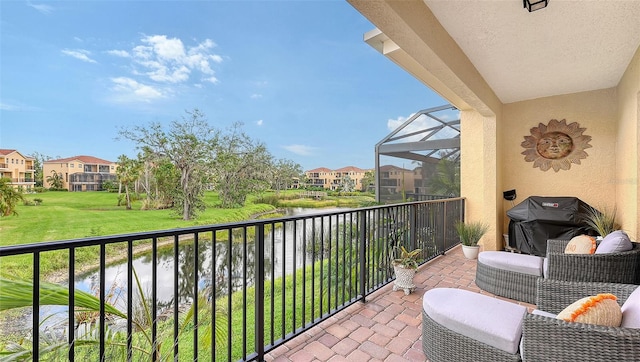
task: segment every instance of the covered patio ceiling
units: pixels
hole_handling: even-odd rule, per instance
[[[379,28],[365,34],[365,41],[426,83],[450,101],[455,101],[437,87],[438,82],[449,82],[441,75],[447,73],[440,64],[430,63],[431,73],[427,74],[420,63],[427,60],[428,54],[421,59],[411,49],[411,39],[405,36],[396,37],[401,29],[398,20],[406,20],[406,14],[413,15],[412,24],[417,24],[416,17],[424,17],[425,31],[433,31],[433,37],[450,36],[460,49],[430,49],[441,57],[445,54],[455,55],[459,50],[465,55],[502,104],[544,97],[613,87],[617,85],[640,43],[640,0],[550,0],[547,8],[530,13],[523,8],[522,0],[458,0],[454,1],[436,0],[413,1],[369,0],[347,0]],[[443,33],[432,27],[434,16],[447,34]],[[419,10],[425,3],[430,12],[410,10]]]

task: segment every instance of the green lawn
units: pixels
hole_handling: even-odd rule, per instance
[[[245,207],[238,209],[224,209],[216,208],[217,194],[210,192],[206,194],[207,210],[194,220],[184,221],[173,210],[140,210],[141,202],[133,202],[133,210],[126,210],[124,206],[117,206],[117,194],[104,192],[46,192],[41,194],[25,195],[26,199],[40,198],[44,201],[38,206],[27,206],[21,205],[17,207],[18,216],[0,217],[0,246],[108,235],[123,234],[135,232],[181,228],[199,225],[238,221],[248,219],[251,215],[275,209],[271,205],[247,203]]]
[[[194,220],[184,221],[173,210],[140,210],[141,202],[134,202],[131,210],[126,210],[124,206],[117,206],[118,194],[103,192],[47,192],[39,194],[24,195],[27,200],[42,199],[42,203],[36,206],[19,205],[17,209],[18,215],[0,218],[0,246],[61,240],[159,230],[190,227],[199,225],[218,224],[246,220],[255,215],[275,210],[275,206],[264,203],[254,203],[258,196],[250,196],[244,207],[235,209],[222,209],[217,207],[219,201],[216,192],[207,192],[205,199],[207,209]],[[283,199],[277,202],[279,207],[356,207],[372,202],[372,196],[357,196],[353,197],[330,198],[323,200],[299,199]],[[0,259],[0,275],[10,275],[16,277],[32,279],[31,258],[25,255]],[[54,251],[41,256],[41,273],[46,276],[56,271],[66,269],[67,251]],[[76,252],[76,264],[95,263],[97,251],[90,248],[82,248]],[[108,255],[116,255],[118,251],[108,249]],[[291,196],[296,191],[289,191],[282,194]],[[274,193],[265,193],[272,198]]]

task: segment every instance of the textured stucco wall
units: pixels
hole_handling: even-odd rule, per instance
[[[614,88],[602,90],[550,97],[508,104],[503,107],[502,140],[502,185],[504,190],[517,189],[517,196],[516,204],[531,196],[574,196],[595,207],[604,207],[613,208],[616,202],[616,136],[617,110],[616,92]],[[533,162],[526,162],[522,153],[526,149],[521,146],[525,136],[531,135],[530,129],[536,127],[541,123],[547,125],[551,119],[566,120],[567,124],[578,122],[581,128],[587,128],[582,134],[593,137],[589,143],[592,147],[583,149],[589,154],[587,158],[580,160],[580,164],[572,164],[569,170],[561,170],[557,172],[552,169],[545,171],[533,166]],[[511,205],[505,200],[504,206],[507,210]],[[509,218],[504,218],[505,231]]]
[[[640,142],[640,47],[635,55],[622,78],[617,88],[618,100],[618,111],[617,134],[616,152],[618,163],[615,182],[617,187],[616,202],[619,220],[622,224],[625,231],[635,240],[640,240],[640,191],[638,182],[640,166],[639,146]]]
[[[500,224],[501,219],[498,213],[500,201],[497,193],[498,171],[497,138],[496,117],[485,117],[474,111],[461,111],[461,194],[467,198],[465,206],[466,210],[466,219],[470,221],[485,221],[491,228],[481,240],[480,244],[484,246],[484,250],[496,250],[502,247],[502,231],[495,226]]]

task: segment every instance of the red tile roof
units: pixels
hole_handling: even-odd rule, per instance
[[[89,164],[110,164],[114,162],[110,161],[109,161],[102,159],[96,157],[83,155],[78,155],[80,156],[75,156],[67,158],[52,160],[48,160],[43,163],[61,163],[73,161],[78,161]]]
[[[33,160],[34,158],[30,156],[26,156],[14,149],[0,149],[0,156],[5,156],[15,152],[22,156],[24,158],[28,160]]]
[[[318,168],[307,171],[305,172],[331,172],[333,171],[329,169],[324,167],[319,167],[321,168]]]
[[[16,152],[16,150],[14,149],[0,149],[0,155],[7,155],[11,153]]]

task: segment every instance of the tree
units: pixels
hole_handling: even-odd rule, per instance
[[[362,191],[368,191],[373,187],[375,186],[375,176],[374,171],[369,170],[371,171],[366,171],[364,176],[361,180],[362,187]]]
[[[58,173],[54,170],[52,170],[50,176],[47,176],[46,180],[48,184],[49,184],[51,189],[58,190],[59,190],[63,188],[63,183],[62,174]]]
[[[223,208],[243,206],[249,193],[267,189],[269,185],[269,171],[271,167],[272,159],[264,144],[253,140],[241,131],[242,123],[235,123],[227,134],[221,138],[215,165],[216,175],[216,184]]]
[[[126,207],[127,210],[131,210],[131,194],[130,196],[131,189],[136,181],[140,178],[141,167],[141,163],[137,160],[128,158],[125,154],[119,156],[118,161],[118,166],[116,172],[118,179],[121,185],[124,186],[125,191]]]
[[[355,182],[348,174],[341,179],[340,187],[340,191],[343,192],[351,192],[355,191]]]
[[[24,200],[23,196],[19,191],[15,189],[11,183],[11,179],[3,177],[4,178],[0,178],[0,216],[18,215],[15,209],[18,202]]]
[[[174,206],[184,220],[189,220],[196,216],[197,212],[204,209],[204,189],[209,179],[209,172],[219,141],[219,131],[209,126],[203,113],[195,109],[191,111],[186,111],[187,115],[182,117],[181,121],[174,120],[170,125],[169,129],[165,130],[160,123],[154,122],[145,127],[139,126],[128,130],[124,129],[119,132],[120,136],[138,143],[138,147],[170,160],[180,174],[179,185],[176,191],[176,202]]]
[[[34,159],[34,177],[35,187],[43,187],[43,183],[44,179],[43,174],[43,163],[46,161],[51,159],[51,157],[35,152],[31,155]]]
[[[447,158],[442,158],[437,165],[436,172],[430,180],[429,183],[430,191],[436,195],[455,196],[460,196],[460,163],[456,160],[451,160]]]
[[[298,164],[290,160],[286,159],[280,159],[273,163],[271,171],[271,180],[272,188],[276,191],[276,195],[279,194],[279,190],[288,189],[295,177],[300,178],[302,174],[302,167]]]

